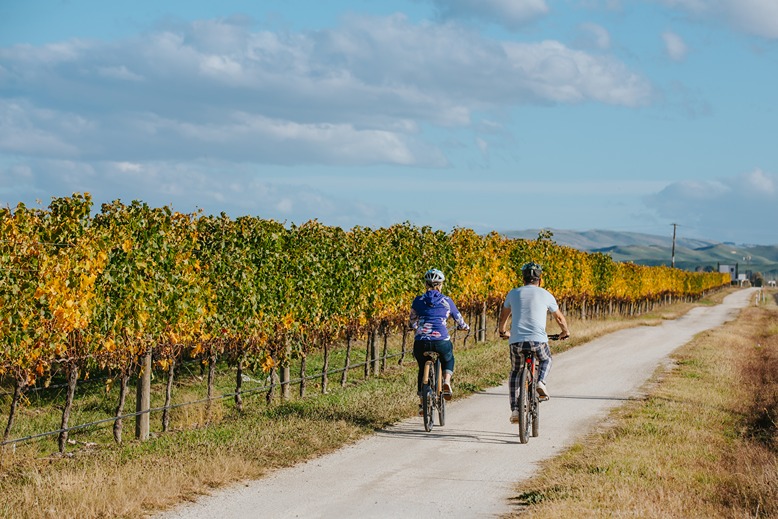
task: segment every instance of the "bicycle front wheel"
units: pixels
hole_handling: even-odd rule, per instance
[[[520,377],[519,392],[517,400],[519,415],[519,432],[520,442],[524,444],[528,442],[531,417],[529,405],[529,379],[527,369],[522,369]]]
[[[437,394],[438,414],[438,419],[440,427],[445,425],[446,401],[442,394],[442,391]],[[442,367],[440,361],[438,361],[436,369],[438,378],[442,381]]]

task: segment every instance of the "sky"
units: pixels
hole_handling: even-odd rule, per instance
[[[138,200],[182,212],[254,216],[298,225],[313,219],[332,226],[377,228],[403,222],[446,230],[464,226],[482,233],[536,228],[627,231],[670,236],[676,223],[678,236],[742,244],[778,245],[778,0],[222,0],[218,2],[194,0],[0,0],[0,206],[47,204],[54,198],[89,191],[97,203]]]

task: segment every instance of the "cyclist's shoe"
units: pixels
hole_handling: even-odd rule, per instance
[[[513,410],[510,417],[510,423],[514,423],[514,424],[519,422],[519,411],[517,410]]]
[[[450,400],[452,397],[452,392],[450,384],[443,383],[442,388],[442,395],[445,400]]]
[[[547,391],[547,389],[543,381],[538,381],[537,384],[537,392],[540,398],[540,400],[544,401],[549,399],[549,395]]]
[[[423,416],[424,414],[423,405],[421,404],[419,404],[418,410],[418,414],[419,416]]]

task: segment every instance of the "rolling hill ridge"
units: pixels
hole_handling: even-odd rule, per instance
[[[717,270],[720,265],[736,265],[738,272],[748,274],[758,272],[768,279],[778,279],[778,245],[741,245],[686,238],[677,238],[675,249],[675,266],[685,270]],[[624,262],[630,261],[639,264],[655,266],[672,264],[672,236],[667,237],[640,233],[596,230],[579,232],[567,230],[547,229],[553,232],[552,240],[559,244],[589,252],[598,252],[610,255],[615,261]],[[541,229],[529,229],[525,230],[503,232],[505,236],[513,238],[536,239]]]

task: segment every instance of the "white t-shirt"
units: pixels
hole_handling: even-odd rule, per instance
[[[507,294],[504,307],[512,310],[512,321],[510,333],[510,343],[527,341],[548,342],[548,337],[546,333],[546,321],[548,312],[555,313],[558,309],[558,303],[552,294],[543,288],[533,285],[526,285],[512,290]]]

